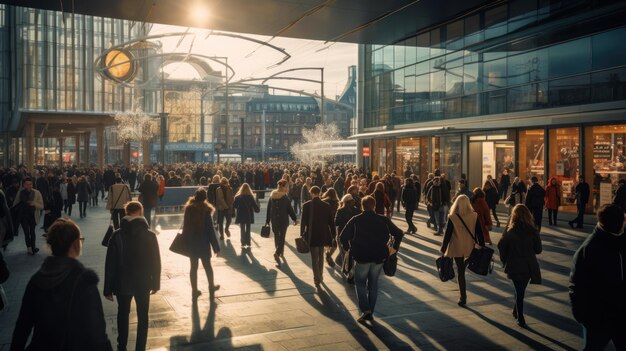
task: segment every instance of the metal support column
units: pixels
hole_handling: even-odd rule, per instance
[[[101,170],[105,169],[104,168],[104,126],[100,125],[96,126],[96,142],[97,152],[96,161],[97,167]]]

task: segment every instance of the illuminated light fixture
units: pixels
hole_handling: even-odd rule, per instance
[[[209,16],[209,11],[205,4],[201,2],[197,2],[194,6],[191,7],[190,12],[190,17],[194,24],[199,25],[205,25]]]
[[[127,82],[132,80],[135,76],[137,71],[135,62],[133,61],[134,57],[130,51],[123,49],[115,49],[107,53],[101,63],[104,75],[113,80],[120,82]]]

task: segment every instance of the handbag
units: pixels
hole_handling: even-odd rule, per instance
[[[391,255],[384,261],[383,266],[383,270],[386,276],[390,276],[391,277],[395,275],[397,268],[397,263],[398,259],[397,257],[397,253],[395,253]]]
[[[348,278],[351,277],[354,264],[354,260],[351,254],[350,255],[350,250],[346,250],[348,251],[345,251],[341,269],[344,276]]]
[[[108,247],[108,244],[112,235],[114,231],[114,228],[112,224],[112,220],[110,220],[110,223],[106,232],[101,243],[102,245],[103,246]]]
[[[436,259],[436,266],[441,282],[445,282],[454,278],[455,274],[453,266],[453,259],[449,257],[442,256]]]
[[[261,231],[260,233],[261,237],[265,238],[269,238],[270,234],[270,227],[267,223],[266,225],[262,226]]]
[[[182,230],[184,223],[184,221],[171,244],[169,248],[169,250],[175,253],[183,256],[190,257],[190,254],[188,244],[186,238],[183,237]]]
[[[302,236],[295,239],[296,247],[297,251],[300,253],[305,254],[310,252],[309,242],[310,238],[310,233],[312,229],[314,204],[312,201],[309,203],[311,207],[311,214],[310,212],[307,228],[307,230],[305,234],[307,236],[307,240]]]
[[[494,264],[493,259],[494,250],[490,248],[486,247],[482,247],[478,248],[474,247],[472,251],[468,260],[468,269],[473,272],[477,274],[485,276],[490,273],[492,273]],[[476,238],[469,229],[461,217],[457,213],[457,216],[461,221],[464,226],[476,244],[478,243]]]

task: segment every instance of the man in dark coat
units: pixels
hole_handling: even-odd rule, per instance
[[[325,247],[336,246],[337,244],[335,239],[337,235],[336,228],[334,221],[334,214],[329,204],[320,200],[320,188],[314,185],[310,190],[312,199],[303,204],[302,209],[301,230],[300,234],[309,244],[312,260],[312,266],[314,278],[314,284],[318,289],[323,281],[323,271],[324,253]]]
[[[574,318],[583,326],[584,344],[584,350],[604,350],[608,343],[612,340],[617,350],[626,350],[626,342],[626,281],[623,276],[626,269],[626,237],[624,233],[624,211],[616,205],[604,205],[598,212],[598,224],[592,233],[575,253],[570,278],[569,294]]]
[[[583,228],[583,222],[585,211],[586,206],[589,200],[590,194],[590,189],[589,185],[585,181],[584,177],[581,175],[579,178],[579,182],[575,188],[575,196],[577,208],[577,217],[573,220],[569,221],[568,223],[570,227],[574,228],[574,223],[577,224],[576,228]]]
[[[340,172],[336,172],[337,177],[333,184],[333,188],[334,188],[339,198],[343,197],[345,190],[345,179],[342,177]]]
[[[122,220],[119,229],[113,233],[108,246],[105,267],[104,297],[113,302],[113,295],[117,295],[118,305],[117,325],[118,331],[118,350],[126,350],[128,336],[129,318],[131,299],[135,298],[138,322],[137,327],[136,350],[143,351],[146,347],[148,327],[148,315],[150,299],[150,295],[156,293],[160,288],[160,280],[161,264],[158,244],[155,233],[149,230],[148,224],[145,220],[141,203],[132,201],[125,205],[126,216]]]
[[[450,193],[447,187],[442,184],[440,177],[436,176],[433,180],[432,185],[429,190],[427,194],[427,203],[431,206],[436,223],[435,227],[436,231],[436,235],[442,235],[444,228],[444,207],[450,205]]]
[[[341,244],[345,250],[350,250],[350,254],[355,259],[354,276],[358,304],[361,315],[358,321],[363,323],[367,320],[372,320],[377,297],[378,281],[383,264],[387,257],[396,253],[399,248],[403,235],[402,231],[387,217],[376,214],[374,210],[376,205],[375,200],[372,196],[365,196],[362,201],[363,212],[349,220],[340,235]],[[393,246],[388,249],[388,241],[393,237]]]
[[[149,226],[151,225],[151,213],[153,208],[157,207],[158,201],[158,196],[159,184],[154,180],[150,174],[145,174],[143,181],[137,190],[140,194],[140,201],[144,208],[144,216]]]
[[[535,175],[531,178],[532,186],[528,189],[525,201],[525,204],[529,209],[533,216],[535,224],[538,230],[541,230],[542,216],[543,218],[544,203],[545,191],[542,186],[538,184],[538,179]]]
[[[274,254],[274,258],[279,267],[281,263],[279,258],[283,256],[286,233],[289,223],[289,218],[293,219],[294,225],[297,225],[297,217],[287,193],[288,189],[288,184],[286,180],[280,180],[278,183],[278,188],[271,193],[268,203],[266,218],[266,225],[271,224],[271,228],[274,235],[274,240],[276,249]]]
[[[617,190],[614,198],[613,203],[614,204],[620,207],[625,213],[626,211],[626,179],[620,179],[618,182],[619,186]]]

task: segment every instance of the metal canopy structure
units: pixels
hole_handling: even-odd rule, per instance
[[[470,12],[486,4],[493,4],[495,1],[473,0],[450,0],[443,2],[439,0],[240,0],[221,1],[217,0],[84,0],[79,1],[67,0],[0,0],[1,3],[19,6],[131,20],[144,22],[207,28],[234,32],[329,41],[378,44],[389,44],[396,40],[407,36],[436,24],[450,20],[462,13]],[[207,14],[206,18],[198,19],[195,15],[201,7]]]

